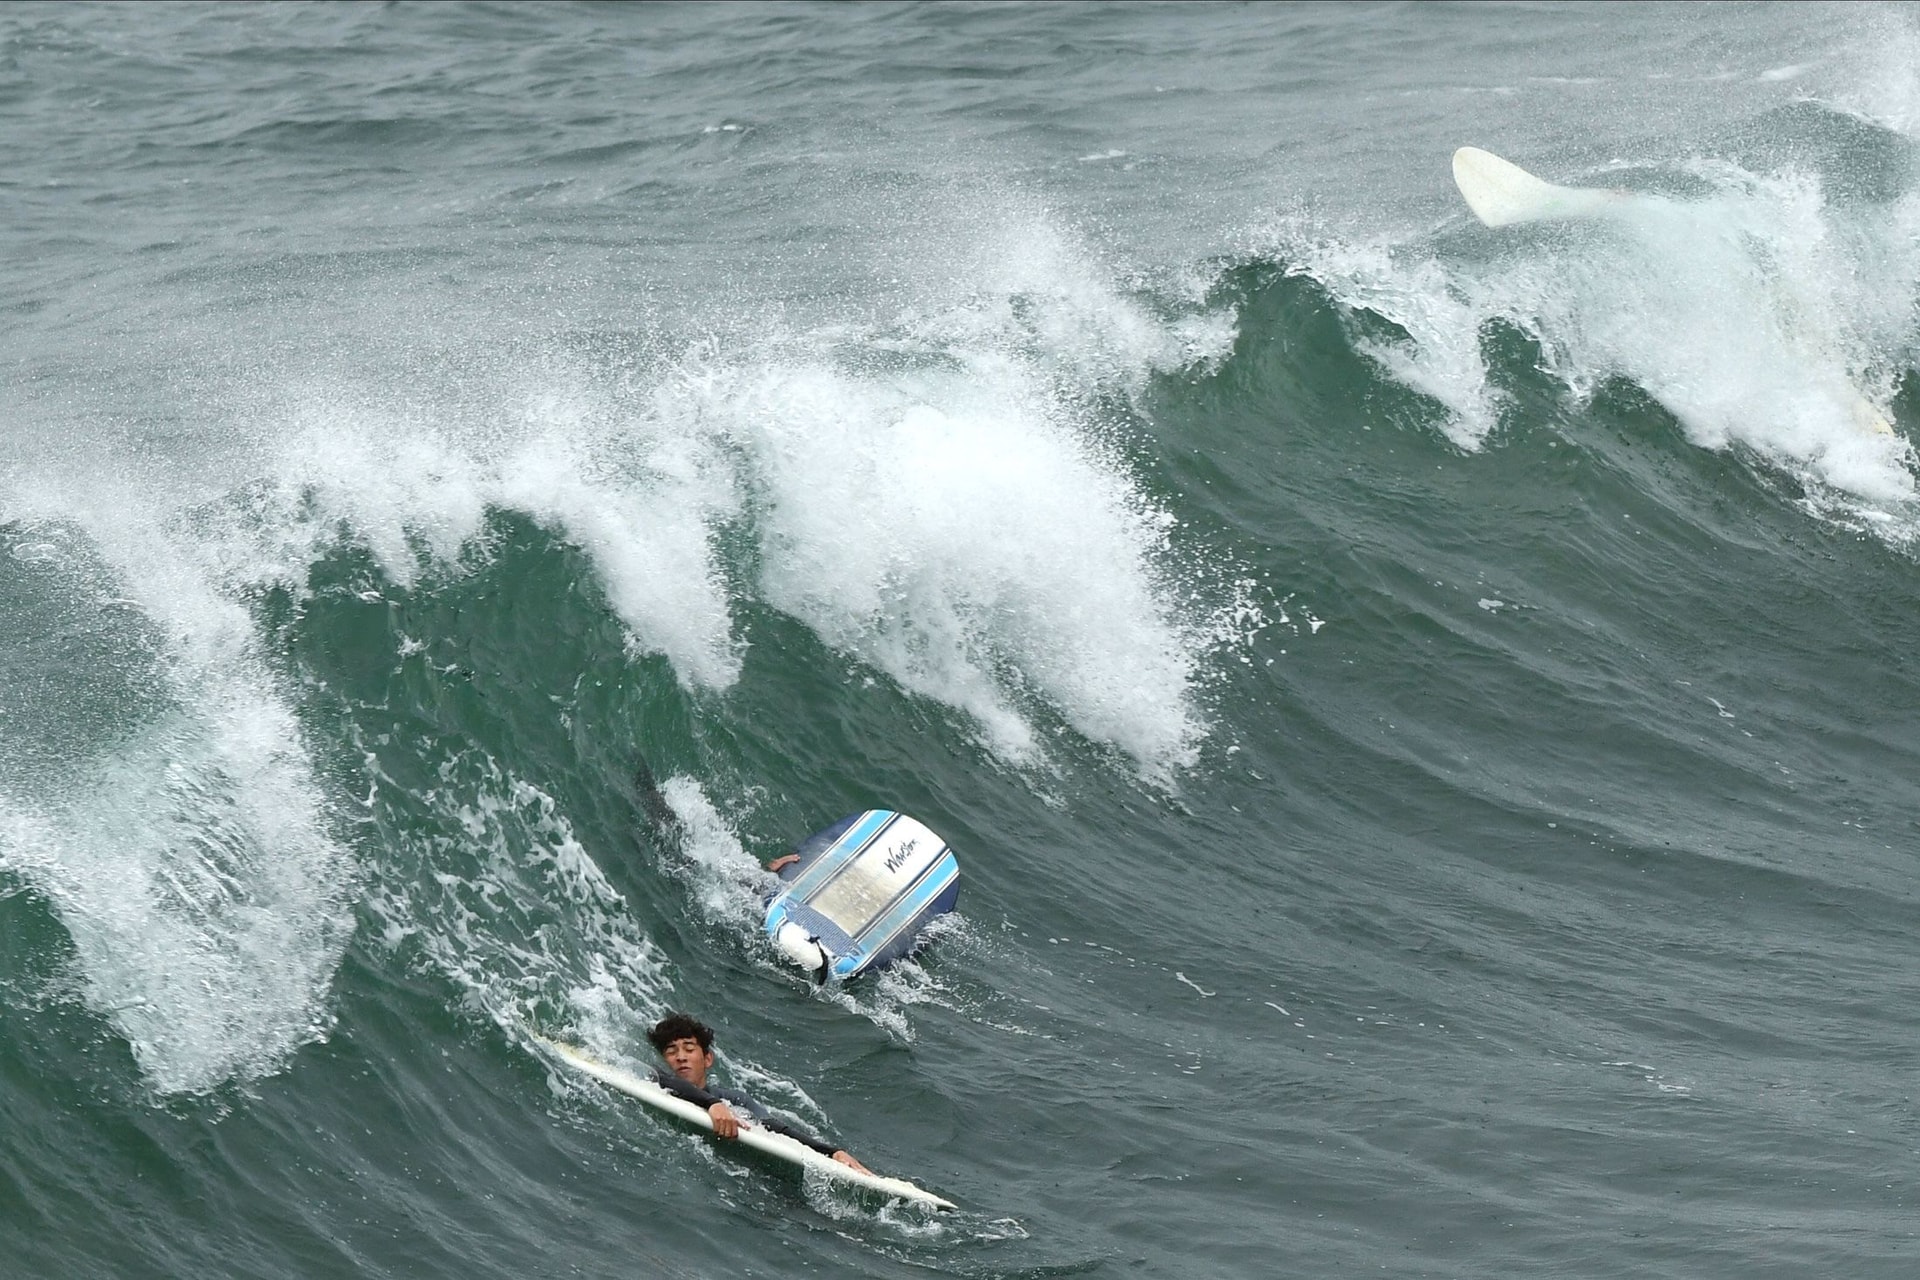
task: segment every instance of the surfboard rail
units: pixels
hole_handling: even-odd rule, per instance
[[[841,1163],[784,1134],[770,1132],[741,1117],[737,1140],[746,1146],[856,1186],[943,1211],[954,1211],[957,1205],[906,1180],[860,1171]],[[674,1095],[650,1079],[595,1057],[588,1050],[529,1031],[532,1039],[564,1064],[660,1111],[711,1133],[713,1129],[712,1119],[703,1109]]]

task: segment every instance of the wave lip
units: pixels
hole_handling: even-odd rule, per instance
[[[959,708],[977,720],[990,747],[1013,762],[1031,763],[1042,753],[1024,700],[1043,701],[1088,738],[1114,745],[1152,770],[1189,765],[1202,728],[1191,706],[1197,640],[1184,631],[1165,594],[1152,556],[1164,547],[1170,519],[1147,503],[1121,471],[1039,410],[1016,377],[994,384],[949,374],[879,385],[819,367],[764,367],[727,394],[723,414],[751,457],[760,502],[761,589],[768,603],[805,623],[830,646],[879,667],[909,690]]]

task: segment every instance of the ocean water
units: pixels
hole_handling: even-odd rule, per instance
[[[8,1277],[1215,1276],[1907,1277],[1920,1273],[1920,781],[1920,14],[1875,6],[167,5],[0,8],[0,326],[0,1272]],[[814,991],[757,934],[762,859],[849,811],[899,806],[947,836],[965,868],[960,915],[919,960],[845,991]],[[727,1077],[962,1208],[934,1219],[722,1152],[540,1057],[529,1026],[644,1064],[644,1026],[671,1007],[714,1023]],[[1486,230],[1465,211],[1447,165],[1469,143],[1558,181],[1638,192],[1621,217]]]

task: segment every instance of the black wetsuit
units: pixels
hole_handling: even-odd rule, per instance
[[[704,1088],[694,1085],[669,1070],[654,1068],[653,1079],[674,1096],[707,1110],[716,1102],[724,1102],[731,1108],[767,1131],[790,1137],[828,1157],[842,1149],[836,1145],[822,1141],[769,1114],[749,1096],[737,1090],[716,1087]]]

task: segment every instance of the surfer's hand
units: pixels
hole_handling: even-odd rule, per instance
[[[737,1137],[739,1130],[739,1121],[725,1102],[716,1102],[707,1110],[713,1124],[713,1131],[718,1138],[732,1139]]]
[[[844,1150],[838,1150],[833,1153],[832,1159],[857,1171],[866,1174],[872,1174],[870,1170]]]
[[[800,855],[793,853],[789,853],[771,860],[767,865],[767,871],[776,873],[785,867],[800,860]]]

